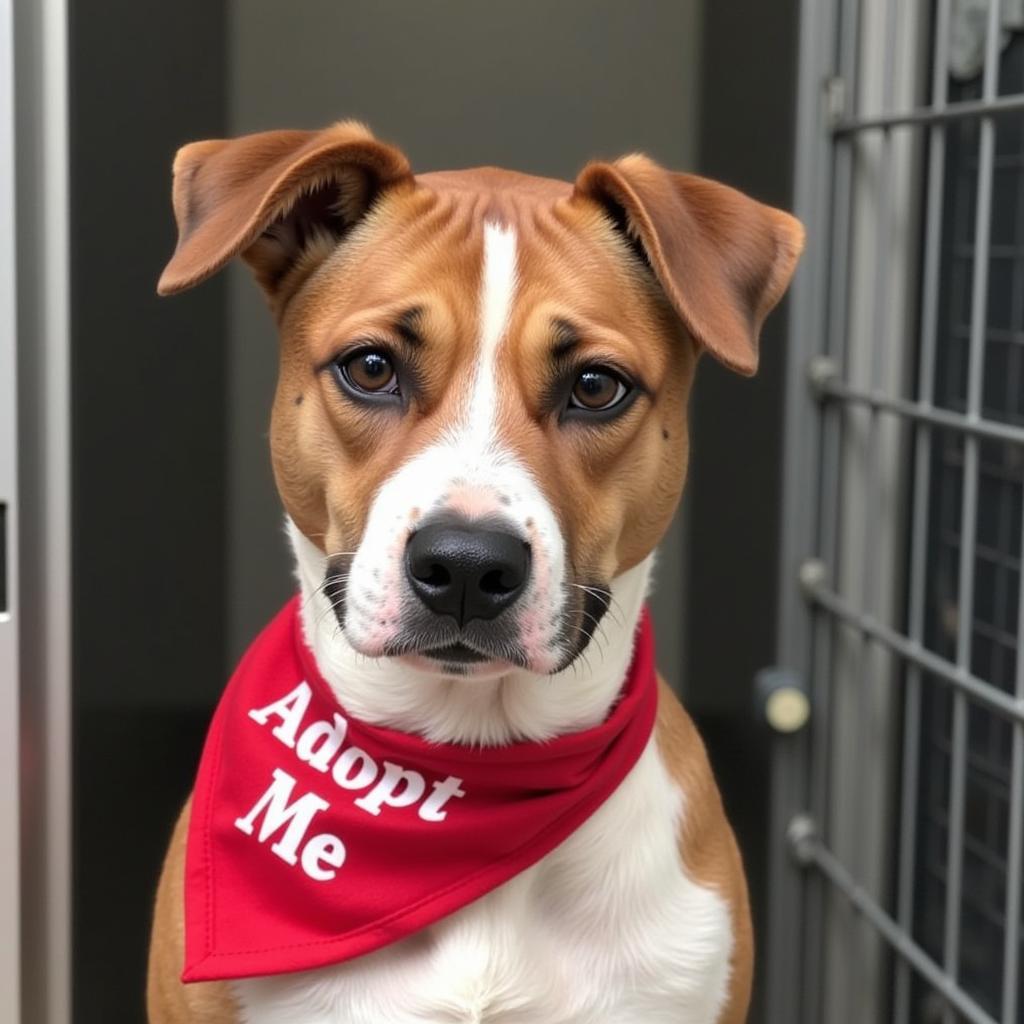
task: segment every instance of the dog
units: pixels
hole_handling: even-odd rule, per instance
[[[280,367],[270,435],[273,465],[295,556],[301,599],[296,612],[314,666],[351,722],[479,751],[483,759],[510,744],[543,745],[602,725],[615,707],[630,667],[655,554],[684,488],[688,453],[687,402],[698,359],[705,352],[742,375],[756,372],[760,327],[787,287],[804,241],[799,221],[717,182],[667,170],[642,154],[587,165],[572,184],[494,168],[414,174],[405,155],[356,122],[341,122],[320,131],[276,131],[185,145],[175,158],[173,200],[180,240],[157,289],[167,295],[196,286],[239,255],[255,275],[281,332]],[[185,807],[171,840],[156,899],[147,991],[150,1024],[409,1024],[413,1022],[738,1024],[747,1018],[755,952],[742,862],[697,730],[660,677],[652,730],[607,798],[548,853],[478,898],[380,949],[313,969],[184,984],[186,858],[192,801]],[[340,838],[322,835],[302,867],[331,878],[343,856]],[[391,783],[371,803],[401,805]],[[279,731],[299,697],[277,707]]]

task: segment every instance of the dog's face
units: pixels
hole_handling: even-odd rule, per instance
[[[327,555],[325,587],[348,643],[364,656],[397,658],[430,674],[493,676],[517,666],[542,675],[562,669],[580,655],[608,609],[611,581],[646,558],[664,533],[683,489],[688,449],[686,406],[697,357],[705,348],[741,372],[754,372],[758,327],[786,286],[802,242],[799,225],[790,217],[704,179],[671,174],[641,156],[587,167],[574,185],[489,169],[413,177],[403,156],[353,124],[341,124],[319,133],[281,132],[186,147],[176,161],[175,206],[182,238],[160,284],[165,293],[191,286],[241,252],[266,292],[281,331],[281,368],[270,433],[276,478],[286,509],[300,531]]]

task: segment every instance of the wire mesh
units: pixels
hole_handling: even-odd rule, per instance
[[[853,501],[835,464],[861,432],[869,457],[866,489],[876,505],[885,473],[896,470],[910,480],[901,566],[887,566],[890,580],[906,580],[898,615],[878,611],[870,513],[862,542],[867,569],[856,587],[818,577],[805,588],[818,620],[811,675],[820,691],[823,673],[835,673],[835,638],[859,637],[861,665],[876,677],[861,682],[860,709],[850,727],[862,743],[872,727],[869,688],[896,666],[890,700],[903,702],[898,755],[900,796],[892,832],[890,892],[868,883],[869,867],[832,849],[836,817],[869,814],[864,791],[838,793],[829,773],[829,748],[836,735],[835,710],[815,726],[819,739],[812,746],[812,812],[832,822],[802,849],[804,863],[846,900],[889,953],[893,1021],[1024,1023],[1024,957],[1021,884],[1024,871],[1024,574],[1021,569],[1024,528],[1024,36],[997,0],[984,13],[984,56],[975,75],[950,77],[950,41],[968,4],[952,0],[926,4],[932,31],[922,81],[929,81],[925,103],[895,110],[887,87],[880,110],[851,110],[831,126],[833,191],[873,196],[880,226],[893,219],[891,187],[857,190],[873,164],[856,155],[878,144],[887,176],[893,139],[912,136],[920,146],[921,231],[914,248],[919,291],[916,326],[906,337],[879,337],[887,322],[878,315],[871,359],[886,344],[903,344],[915,365],[908,394],[892,393],[872,370],[865,381],[851,371],[848,295],[852,275],[863,272],[850,257],[851,218],[833,210],[823,352],[833,358],[811,369],[811,379],[822,408],[816,535],[824,559],[842,548],[844,502]],[[862,3],[839,4],[837,53],[849,52]],[[858,56],[860,74],[890,74],[891,50]],[[885,295],[893,269],[884,247],[874,268],[874,296]],[[903,441],[882,443],[879,423],[892,419]],[[839,675],[827,687],[830,706],[836,704]],[[890,20],[899,0],[882,0]],[[829,935],[812,921],[808,936]]]

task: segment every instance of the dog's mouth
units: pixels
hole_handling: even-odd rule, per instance
[[[385,652],[387,656],[405,659],[411,663],[434,669],[441,665],[448,672],[463,675],[482,665],[528,668],[527,654],[506,629],[492,631],[485,628],[474,628],[473,622],[462,630],[440,626],[426,628],[420,623],[406,631],[387,646]]]
[[[488,656],[462,643],[456,642],[439,648],[435,648],[421,652],[425,656],[437,661],[447,664],[470,664],[484,662],[492,659]]]
[[[365,649],[357,642],[355,648],[368,656],[400,659],[411,666],[433,673],[440,669],[448,675],[472,676],[487,675],[515,668],[551,675],[566,669],[580,657],[592,642],[611,603],[611,591],[609,585],[594,582],[588,585],[572,584],[560,616],[562,623],[551,643],[551,651],[531,651],[521,637],[517,618],[510,610],[495,620],[472,620],[460,627],[451,617],[435,615],[414,601],[405,598],[394,632],[375,648]],[[337,560],[329,565],[323,587],[339,627],[345,632],[351,584],[351,560]],[[358,591],[356,601],[362,599],[364,592]]]
[[[510,664],[506,657],[500,657],[477,650],[461,642],[454,642],[443,646],[412,652],[400,657],[406,664],[413,668],[425,669],[430,675],[439,671],[446,676],[471,678],[486,678],[496,675],[501,675],[508,671]]]

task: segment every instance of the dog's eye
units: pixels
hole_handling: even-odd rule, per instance
[[[628,394],[631,388],[614,372],[602,367],[589,367],[579,374],[573,387],[569,400],[570,407],[582,410],[596,412],[608,410],[619,404]]]
[[[342,361],[339,368],[344,381],[355,391],[372,394],[399,394],[398,380],[393,363],[387,354],[379,350],[362,350]]]

